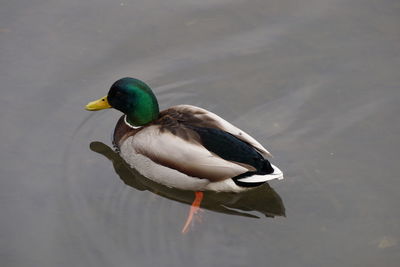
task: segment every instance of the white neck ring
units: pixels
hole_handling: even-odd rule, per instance
[[[126,125],[133,129],[138,129],[142,127],[140,126],[134,126],[130,124],[127,120],[127,115],[124,116],[124,121]]]

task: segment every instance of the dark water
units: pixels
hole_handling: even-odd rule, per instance
[[[0,254],[2,266],[329,266],[397,266],[400,259],[399,159],[400,107],[400,1],[278,0],[133,1],[21,0],[2,1],[0,12],[1,89],[0,104],[0,182]],[[88,101],[105,95],[113,81],[124,76],[133,76],[144,80],[153,87],[162,108],[183,103],[201,106],[221,115],[254,136],[274,154],[274,162],[285,172],[286,180],[273,182],[250,195],[208,194],[201,218],[187,235],[180,234],[192,195],[185,192],[171,190],[146,182],[131,172],[110,148],[112,130],[120,114],[116,111],[87,112],[82,109]]]

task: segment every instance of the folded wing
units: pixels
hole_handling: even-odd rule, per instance
[[[160,126],[153,125],[138,132],[132,140],[132,146],[136,152],[141,154],[149,158],[153,161],[164,166],[175,169],[190,176],[208,180],[212,182],[220,181],[234,177],[252,170],[252,167],[225,160],[208,150],[198,142],[194,140],[186,140],[168,131],[162,131]]]
[[[190,114],[193,116],[182,116],[187,123],[191,123],[197,126],[209,128],[216,128],[229,133],[241,140],[247,143],[253,147],[261,154],[265,157],[272,157],[271,153],[264,148],[261,144],[248,134],[242,130],[238,128],[219,116],[211,112],[201,108],[195,106],[187,105],[178,105],[166,110],[167,112],[173,110],[181,114]]]

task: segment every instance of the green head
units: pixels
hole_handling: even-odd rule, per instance
[[[99,100],[89,103],[86,107],[87,110],[97,110],[112,107],[122,112],[127,115],[127,121],[134,126],[139,126],[144,125],[156,119],[159,114],[159,107],[155,96],[149,86],[137,79],[127,77],[117,80],[111,87],[107,96],[102,98]]]

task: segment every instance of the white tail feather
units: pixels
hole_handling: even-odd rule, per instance
[[[254,175],[252,176],[239,179],[237,181],[245,183],[258,183],[276,179],[281,180],[284,178],[283,175],[282,171],[277,167],[276,166],[271,164],[272,168],[273,166],[274,171],[273,173],[265,175]]]

